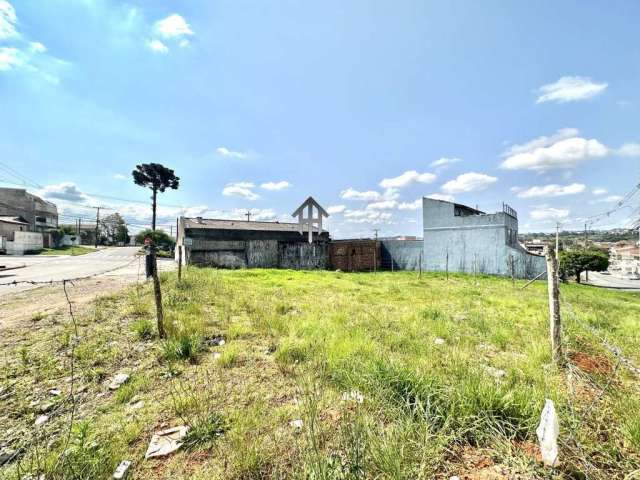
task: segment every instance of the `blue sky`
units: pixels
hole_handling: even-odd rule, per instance
[[[518,210],[521,231],[553,230],[557,220],[566,228],[581,228],[585,218],[611,208],[640,181],[640,34],[637,28],[639,2],[369,1],[212,1],[0,0],[0,163],[0,179],[20,184],[15,172],[28,179],[29,189],[56,201],[65,215],[92,216],[86,205],[104,205],[124,213],[133,224],[144,225],[149,219],[148,192],[132,184],[129,174],[137,163],[160,162],[174,169],[181,179],[181,189],[163,194],[160,224],[173,223],[177,214],[241,218],[241,212],[251,209],[256,219],[285,219],[310,194],[332,213],[329,225],[335,237],[370,236],[376,227],[382,235],[419,233],[418,197],[433,195],[493,211],[504,201]],[[631,207],[593,223],[593,228],[628,225]],[[95,195],[128,199],[123,203]]]

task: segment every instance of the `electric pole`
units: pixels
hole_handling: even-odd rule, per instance
[[[91,208],[96,209],[96,216],[95,237],[95,248],[98,248],[99,230],[100,210],[103,209],[107,209],[106,207],[102,207],[98,206],[99,207],[88,207]]]

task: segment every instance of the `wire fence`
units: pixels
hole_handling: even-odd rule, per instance
[[[56,460],[55,469],[63,467],[69,468],[75,476],[74,467],[67,454],[72,438],[73,431],[77,416],[78,389],[76,385],[78,378],[78,369],[76,359],[76,349],[81,341],[81,336],[76,311],[72,297],[71,287],[75,287],[77,282],[102,276],[128,267],[137,262],[138,266],[136,283],[139,288],[140,282],[140,276],[141,256],[137,256],[125,265],[118,265],[106,270],[90,274],[57,280],[36,281],[32,280],[16,280],[9,282],[0,283],[0,286],[17,286],[21,285],[40,286],[60,285],[65,303],[66,317],[70,323],[71,335],[66,345],[67,369],[68,377],[62,373],[58,378],[69,378],[68,394],[63,396],[63,400],[56,403],[54,407],[45,410],[28,431],[23,431],[19,442],[13,453],[3,458],[0,465],[8,465],[18,460],[17,472],[19,478],[26,478],[21,475],[33,475],[29,478],[41,478],[44,467],[38,453],[41,448],[40,442],[44,439],[38,420],[46,415],[47,419],[53,416],[59,417],[66,414],[69,418],[65,423],[63,445],[61,453]],[[42,338],[21,347],[42,347],[48,351],[54,351],[61,346],[60,341],[53,338]],[[22,376],[4,385],[0,391],[0,400],[5,400],[14,394],[19,384],[25,380]],[[23,473],[19,460],[27,452],[28,446],[32,446],[36,456],[36,466],[30,465]],[[10,415],[6,410],[0,417],[0,421],[4,415]],[[63,395],[61,390],[58,395]],[[32,388],[38,386],[34,384]]]

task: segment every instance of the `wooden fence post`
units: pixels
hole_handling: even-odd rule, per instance
[[[422,250],[420,250],[419,255],[419,278],[421,278],[422,272],[422,257],[423,253]]]
[[[446,279],[448,282],[449,278],[449,254],[448,249],[447,247],[446,256]]]
[[[154,292],[156,308],[157,324],[159,337],[162,339],[166,338],[164,327],[163,318],[162,297],[158,272],[156,254],[156,248],[154,244],[150,246],[151,251],[150,256],[151,254],[152,275],[154,286]]]
[[[561,337],[561,321],[559,291],[559,281],[558,262],[552,245],[547,247],[546,257],[549,304],[551,348],[553,360],[556,365],[563,365]]]
[[[515,260],[512,254],[509,256],[510,264],[510,273],[512,282],[512,286],[515,287]]]
[[[182,265],[182,246],[178,246],[178,281],[181,281]]]

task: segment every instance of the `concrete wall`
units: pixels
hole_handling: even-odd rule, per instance
[[[423,198],[424,251],[424,266],[426,270],[443,271],[447,268],[447,257],[449,272],[459,272],[510,275],[510,261],[514,263],[515,273],[518,278],[532,278],[547,268],[544,257],[533,255],[525,251],[517,242],[517,219],[503,212],[492,214],[477,214],[467,215],[465,211],[460,211],[461,215],[456,215],[456,204],[449,202]]]
[[[285,242],[273,240],[228,241],[216,240],[194,239],[192,246],[184,246],[183,257],[187,263],[196,265],[223,268],[280,268],[303,269],[326,269],[328,261],[328,242],[315,242],[311,244],[304,242]]]
[[[10,255],[20,255],[30,251],[37,251],[43,249],[43,234],[36,232],[18,232],[14,232],[14,241],[6,241],[6,253]]]
[[[422,258],[422,253],[424,245],[421,240],[383,240],[381,242],[382,268],[390,270],[419,270],[420,262]]]

